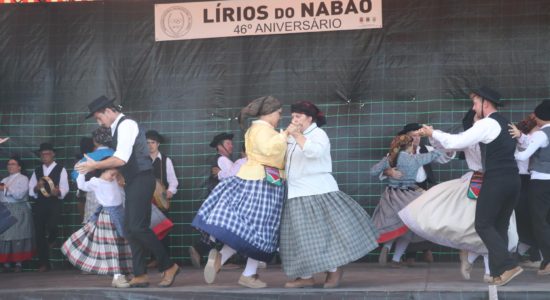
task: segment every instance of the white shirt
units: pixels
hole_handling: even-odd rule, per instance
[[[549,144],[549,140],[547,136],[543,131],[540,130],[533,133],[531,137],[531,142],[528,146],[526,150],[520,152],[516,150],[515,156],[516,160],[524,161],[529,159],[539,148],[546,148]],[[531,179],[546,180],[550,180],[550,174],[546,173],[536,172],[538,171],[531,170]],[[545,128],[550,126],[550,124],[547,124],[543,126],[541,128]]]
[[[58,187],[60,191],[60,195],[58,198],[63,200],[69,191],[68,177],[66,169],[62,168],[59,185]],[[37,184],[37,179],[34,171],[29,182],[29,195],[34,198],[38,198],[34,190]],[[47,167],[43,164],[42,166],[44,176],[48,176],[56,165],[58,165],[54,162]]]
[[[523,151],[528,148],[528,147],[532,140],[532,133],[530,134],[521,134],[521,136],[517,139],[516,154],[515,152],[516,155],[518,151]],[[529,160],[517,160],[516,158],[517,167],[518,165],[519,174],[530,174],[528,169],[529,165]]]
[[[116,180],[111,181],[107,181],[96,177],[92,177],[89,181],[85,181],[85,174],[79,174],[77,178],[77,184],[79,189],[88,192],[93,191],[98,203],[105,207],[116,206],[122,205],[123,200],[123,189],[119,185]]]
[[[172,162],[170,158],[168,157],[167,156],[165,170],[164,169],[162,170],[166,172],[166,179],[168,183],[168,186],[167,191],[170,191],[174,196],[177,192],[177,188],[179,184],[179,183],[175,174],[175,170]],[[159,158],[158,159],[162,162],[162,155],[159,151],[155,159]]]
[[[337,183],[332,174],[332,163],[330,151],[330,141],[324,130],[323,130],[314,123],[305,130],[303,134],[306,139],[303,150],[297,143],[295,139],[291,136],[288,137],[288,141],[286,165],[286,171],[288,187],[288,198],[308,196],[323,194],[339,190]]]
[[[118,128],[117,146],[113,155],[113,156],[118,158],[122,160],[127,163],[131,156],[134,144],[137,137],[139,133],[139,129],[138,125],[135,121],[130,119],[127,119],[122,122]],[[111,132],[114,137],[116,127],[120,120],[125,114],[120,113],[111,126]]]
[[[434,130],[432,138],[441,144],[446,149],[464,149],[468,147],[481,142],[482,143],[487,144],[495,140],[501,132],[501,128],[498,122],[494,119],[486,117],[474,123],[474,124],[470,129],[458,134],[451,134],[438,130]]]
[[[236,172],[233,173],[232,170],[234,163],[227,157],[223,155],[222,154],[219,158],[218,156],[217,164],[220,169],[217,176],[220,181],[229,177],[236,175]]]

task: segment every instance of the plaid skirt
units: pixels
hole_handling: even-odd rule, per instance
[[[384,243],[388,241],[393,240],[403,235],[409,231],[408,227],[404,223],[397,213],[422,194],[424,190],[418,190],[410,188],[396,188],[388,186],[384,191],[378,204],[373,213],[372,219],[380,234],[378,241],[380,243]],[[411,242],[418,242],[424,240],[418,236],[413,235]]]
[[[224,180],[216,186],[202,205],[193,221],[192,226],[214,237],[243,255],[261,261],[270,261],[277,250],[279,237],[279,228],[285,190],[284,186],[276,186],[264,180],[246,180],[234,176]]]
[[[3,203],[10,212],[18,221],[6,231],[0,235],[0,262],[20,262],[32,259],[35,248],[33,234],[33,228],[34,228],[31,209],[27,201],[23,202]]]
[[[72,234],[66,242],[61,247],[62,252],[74,266],[84,271],[100,274],[128,274],[132,272],[132,257],[130,248],[126,240],[117,233],[115,225],[112,221],[108,212],[102,209],[96,222],[85,223],[84,227]]]
[[[280,255],[282,260],[283,270],[288,277],[293,278],[309,276],[315,273],[322,272],[350,263],[364,256],[371,251],[378,247],[377,239],[378,233],[369,216],[363,208],[351,197],[340,191],[336,191],[324,194],[286,199],[281,222]]]

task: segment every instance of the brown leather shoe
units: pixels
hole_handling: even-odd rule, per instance
[[[175,279],[175,278],[179,273],[181,269],[175,262],[173,266],[166,270],[162,273],[162,278],[161,282],[157,285],[160,287],[170,287],[173,283]]]
[[[251,276],[247,276],[241,275],[238,281],[238,284],[249,288],[263,288],[267,287],[267,284],[259,279],[259,276],[256,274]]]
[[[148,287],[149,285],[149,279],[147,274],[141,274],[143,275],[136,276],[131,279],[129,283],[130,287],[135,288],[139,288]]]
[[[210,284],[214,283],[217,273],[220,271],[221,267],[221,254],[215,249],[211,249],[208,256],[208,260],[206,265],[204,269],[204,278],[206,283]]]
[[[298,288],[313,287],[315,283],[314,279],[312,278],[305,279],[301,278],[296,278],[295,280],[287,282],[284,287],[287,288]]]
[[[514,278],[523,272],[523,269],[518,266],[514,268],[506,271],[499,276],[494,278],[493,284],[498,286],[502,286],[507,284],[508,283]]]
[[[337,288],[340,284],[343,274],[343,269],[339,268],[334,272],[327,272],[327,275],[323,288]]]
[[[537,274],[542,276],[543,275],[550,275],[550,263],[549,263],[543,268],[538,270],[537,273]]]

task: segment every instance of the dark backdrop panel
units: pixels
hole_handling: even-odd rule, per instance
[[[543,98],[550,95],[550,2],[542,0],[514,1],[510,0],[464,1],[413,0],[409,1],[383,0],[384,29],[162,42],[154,42],[153,13],[154,1],[111,1],[84,3],[0,5],[0,136],[11,136],[11,140],[0,149],[1,160],[13,154],[22,155],[30,170],[39,164],[33,152],[41,142],[50,141],[56,144],[58,160],[72,170],[79,139],[97,126],[91,121],[84,121],[87,103],[102,94],[117,98],[129,115],[136,119],[147,129],[156,129],[168,137],[169,142],[161,147],[162,152],[173,158],[180,186],[174,201],[172,216],[176,225],[172,238],[172,255],[179,261],[187,261],[186,247],[198,236],[188,225],[205,196],[204,182],[208,175],[207,160],[214,152],[207,146],[212,136],[224,130],[236,133],[235,149],[239,149],[243,134],[235,118],[240,108],[256,97],[271,94],[283,100],[286,116],[281,125],[288,124],[288,105],[299,100],[312,100],[324,110],[328,118],[326,130],[331,138],[335,175],[341,188],[372,213],[384,185],[365,173],[387,150],[390,139],[407,122],[429,123],[445,130],[459,132],[462,115],[471,104],[467,98],[468,89],[486,84],[500,91],[507,102],[503,113],[513,121],[519,121]],[[63,239],[77,229],[79,224],[73,193],[64,204]],[[455,160],[448,164],[434,168],[439,181],[459,177],[466,170],[463,161]],[[441,259],[455,259],[447,249],[439,248]]]

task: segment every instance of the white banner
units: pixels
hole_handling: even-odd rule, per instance
[[[232,1],[220,1],[155,4],[155,41],[177,40],[243,36],[298,33],[382,28],[382,0],[343,0],[339,1],[319,0],[295,0],[289,1],[267,0],[236,0]]]

